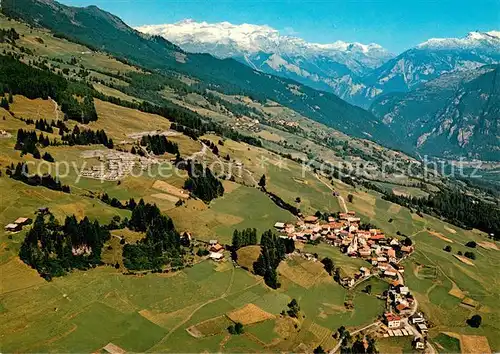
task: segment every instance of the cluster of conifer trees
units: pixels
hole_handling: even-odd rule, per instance
[[[105,203],[113,207],[121,209],[133,210],[136,206],[137,204],[133,198],[130,198],[124,205],[121,201],[114,197],[112,198],[111,199],[107,193],[104,193],[99,196],[99,199],[103,201]]]
[[[45,174],[41,176],[37,174],[30,175],[28,167],[25,162],[19,162],[14,168],[13,164],[7,168],[7,175],[14,179],[33,186],[42,186],[53,190],[60,191],[67,193],[70,193],[70,187],[61,183],[60,180],[56,179],[49,174]]]
[[[16,150],[20,150],[22,155],[27,154],[32,154],[35,158],[39,159],[41,156],[39,151],[37,147],[38,144],[44,147],[51,145],[51,142],[49,138],[41,133],[37,136],[36,131],[29,131],[21,129],[18,129],[15,147]]]
[[[258,243],[257,238],[257,230],[254,228],[248,228],[241,231],[235,229],[233,233],[232,243],[232,247],[233,253],[242,247],[244,247],[250,245],[255,245]]]
[[[18,32],[13,28],[9,28],[11,29],[0,29],[0,43],[10,42],[10,43],[14,44],[16,40],[18,40],[20,37]]]
[[[60,276],[73,269],[86,269],[99,265],[101,261],[101,251],[104,244],[110,237],[109,231],[97,221],[92,222],[86,217],[79,222],[74,215],[66,217],[64,224],[60,225],[53,215],[38,213],[32,228],[28,232],[19,251],[19,257],[27,264],[38,271],[41,276],[48,280]]]
[[[45,119],[39,119],[34,122],[35,126],[36,129],[44,131],[49,133],[53,133],[53,127],[55,124],[53,120],[52,123],[48,123]]]
[[[184,188],[190,191],[193,195],[207,203],[216,198],[224,194],[224,188],[222,184],[212,173],[208,167],[203,168],[202,165],[191,161],[187,166],[189,178],[186,180]]]
[[[183,265],[180,236],[176,230],[171,219],[161,213],[156,205],[147,204],[141,199],[137,205],[133,208],[131,217],[128,225],[131,230],[146,232],[146,237],[135,244],[126,244],[123,249],[123,262],[127,269],[134,270],[161,270],[163,266],[169,264],[174,267]]]
[[[111,149],[113,148],[114,144],[112,139],[107,136],[104,130],[100,130],[94,131],[90,129],[81,128],[75,125],[72,132],[67,134],[62,135],[62,140],[71,146],[76,145],[80,145],[101,144]]]
[[[210,148],[213,153],[218,156],[219,154],[219,150],[216,144],[211,141],[207,139],[202,139],[201,141]]]
[[[179,153],[179,149],[177,143],[169,141],[165,136],[161,135],[149,135],[141,137],[140,146],[145,146],[149,152],[151,152],[156,155],[163,155],[164,153],[168,153],[176,155],[180,154]]]
[[[280,262],[285,258],[285,254],[293,252],[294,248],[293,240],[286,240],[280,238],[270,230],[263,232],[261,239],[261,254],[253,266],[256,274],[263,276],[266,284],[271,288],[276,289],[280,287],[280,283],[278,281],[277,268]]]

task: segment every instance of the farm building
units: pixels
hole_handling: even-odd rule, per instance
[[[276,222],[274,225],[275,228],[281,230],[285,228],[285,223],[281,222]]]
[[[223,246],[217,243],[217,244],[214,245],[210,247],[209,251],[213,253],[217,253],[221,252],[224,248]]]
[[[14,232],[19,231],[22,229],[22,225],[19,225],[14,223],[10,223],[6,225],[5,228],[6,231]]]
[[[223,259],[224,257],[223,253],[214,252],[210,252],[209,257],[211,259],[215,261],[219,261]]]
[[[425,348],[425,344],[423,339],[418,337],[415,337],[414,342],[413,340],[413,345],[415,349],[420,350],[426,349]]]
[[[396,315],[392,313],[385,313],[384,316],[384,320],[388,327],[392,329],[395,328],[397,328],[401,326],[401,317]]]
[[[20,217],[14,221],[14,223],[22,226],[31,224],[32,220],[30,218]]]
[[[314,216],[308,216],[304,218],[304,222],[308,224],[316,224],[318,221],[318,217]]]

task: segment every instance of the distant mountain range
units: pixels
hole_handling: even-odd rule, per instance
[[[279,31],[267,26],[261,26],[249,24],[235,25],[225,22],[211,24],[187,20],[172,24],[140,26],[137,30],[150,34],[160,35],[189,52],[208,53],[220,58],[233,58],[248,65],[254,69],[292,79],[314,88],[332,92],[351,103],[367,108],[375,98],[385,93],[396,92],[406,92],[445,73],[473,68],[500,62],[500,31],[480,32],[472,32],[463,38],[433,38],[395,57],[378,44],[347,43],[340,41],[329,44],[310,43],[296,37],[280,35]]]
[[[66,6],[52,0],[2,0],[1,9],[4,14],[50,30],[57,36],[81,43],[164,76],[175,86],[181,75],[192,77],[201,93],[213,90],[232,95],[243,95],[264,103],[270,100],[290,108],[307,117],[350,135],[370,139],[391,148],[401,149],[408,153],[420,153],[451,158],[461,157],[500,160],[500,104],[498,68],[495,64],[500,62],[500,33],[495,31],[482,33],[472,32],[462,39],[432,39],[395,57],[378,45],[340,42],[325,45],[306,42],[296,37],[282,36],[270,27],[248,25],[236,26],[226,23],[212,25],[187,21],[172,25],[140,27],[141,32],[130,27],[117,17],[94,6],[81,8]],[[338,96],[364,107],[369,111],[343,101]],[[172,36],[174,43],[166,39]],[[208,51],[214,55],[199,53]]]
[[[405,136],[408,146],[415,147],[419,153],[432,155],[439,151],[442,156],[452,158],[460,156],[485,160],[500,160],[500,65],[492,65],[464,71],[457,71],[443,75],[422,85],[417,89],[404,93],[393,93],[384,95],[374,102],[371,107],[371,112],[381,119],[398,136]]]
[[[244,95],[260,101],[272,100],[290,108],[309,118],[353,136],[372,139],[390,147],[397,147],[397,138],[369,112],[344,101],[332,93],[318,91],[294,81],[263,73],[232,59],[220,59],[210,55],[189,53],[159,35],[144,34],[128,26],[119,18],[95,6],[81,7],[73,7],[64,5],[52,0],[2,0],[1,5],[2,12],[6,15],[23,21],[32,25],[46,28],[54,32],[56,36],[82,43],[96,50],[105,51],[119,58],[169,77],[174,81],[181,74],[194,78],[205,88],[233,95]]]

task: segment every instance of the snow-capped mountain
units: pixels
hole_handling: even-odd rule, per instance
[[[500,31],[478,32],[471,32],[463,38],[432,38],[406,51],[395,57],[378,44],[347,43],[342,41],[327,44],[311,43],[295,36],[284,35],[272,27],[250,24],[235,25],[228,22],[211,23],[187,20],[172,24],[142,26],[135,29],[148,34],[160,35],[189,52],[202,53],[209,53],[219,58],[233,58],[257,70],[292,79],[317,89],[333,92],[344,100],[368,109],[373,100],[385,93],[396,92],[407,92],[446,73],[472,69],[488,64],[500,63]]]
[[[500,62],[500,31],[492,31],[488,32],[471,32],[464,38],[436,38],[430,39],[392,59],[363,78],[366,85],[377,88],[382,92],[407,92],[446,73],[473,69],[489,64],[495,64]]]
[[[435,50],[458,49],[480,49],[497,51],[498,52],[500,40],[500,31],[479,32],[475,31],[476,32],[470,32],[466,37],[460,38],[432,38],[424,42],[417,46],[418,49],[431,49]]]
[[[302,58],[308,60],[318,58],[327,58],[344,65],[357,74],[365,72],[367,68],[374,68],[380,65],[393,55],[377,44],[348,43],[341,41],[327,44],[311,43],[297,37],[284,35],[274,28],[264,25],[245,24],[237,25],[226,22],[215,23],[197,22],[190,20],[185,20],[174,24],[146,25],[135,29],[145,33],[159,35],[180,46],[187,51],[194,52],[206,52],[220,58],[237,57],[251,57],[258,56],[262,53],[275,54],[288,58]]]
[[[311,43],[297,37],[284,35],[273,27],[249,24],[234,25],[228,22],[215,23],[197,22],[190,20],[185,20],[174,24],[154,25],[145,25],[135,29],[148,34],[160,35],[189,52],[200,53],[209,53],[219,58],[233,58],[257,70],[295,80],[314,88],[332,92],[353,103],[362,105],[365,100],[364,96],[373,95],[374,90],[368,88],[361,82],[360,77],[366,75],[394,56],[378,44],[349,43],[340,41],[327,44]]]

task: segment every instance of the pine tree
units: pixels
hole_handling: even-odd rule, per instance
[[[9,104],[6,98],[5,97],[2,97],[1,101],[0,99],[0,107],[6,109],[4,110],[9,110],[10,108]]]

